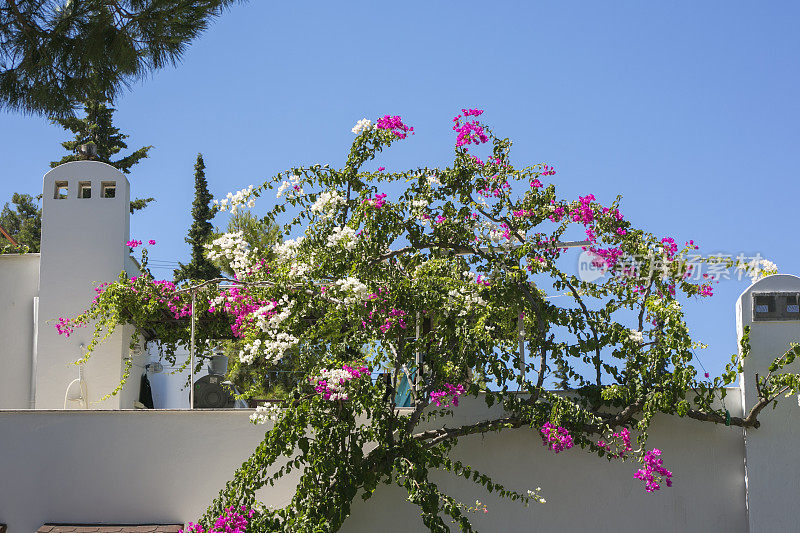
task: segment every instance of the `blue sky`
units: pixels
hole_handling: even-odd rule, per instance
[[[555,181],[563,198],[594,193],[603,203],[623,194],[622,211],[634,224],[657,234],[699,242],[702,253],[761,254],[777,263],[781,272],[800,274],[800,256],[796,247],[800,126],[798,4],[791,2],[564,3],[408,2],[252,2],[235,6],[188,50],[181,65],[155,73],[117,100],[116,124],[131,135],[128,146],[155,145],[150,158],[136,167],[131,177],[134,196],[155,196],[159,201],[132,218],[132,238],[158,240],[151,257],[166,261],[186,260],[189,246],[182,242],[189,224],[196,152],[204,153],[210,187],[217,196],[259,182],[290,166],[314,163],[342,164],[353,137],[350,129],[358,119],[399,113],[418,133],[383,154],[378,164],[394,169],[447,164],[452,155],[451,119],[463,106],[486,109],[484,117],[498,135],[514,139],[513,160],[518,164],[546,162],[556,167]],[[16,192],[38,193],[49,161],[62,157],[65,133],[45,119],[0,112],[0,200]],[[723,280],[713,298],[687,306],[688,318],[698,338],[711,346],[699,354],[704,365],[716,373],[735,350],[734,302],[747,283]]]

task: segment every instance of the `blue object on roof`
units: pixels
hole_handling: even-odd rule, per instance
[[[398,407],[412,407],[411,383],[409,383],[408,378],[405,372],[402,372],[401,378],[395,398],[395,405]],[[408,373],[411,376],[412,380],[415,379],[416,373],[416,368],[411,368]]]

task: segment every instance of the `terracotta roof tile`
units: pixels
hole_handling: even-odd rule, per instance
[[[14,246],[18,246],[18,242],[0,225],[0,234],[8,240],[10,244]]]
[[[87,524],[45,524],[38,529],[36,533],[177,533],[184,527],[179,524],[156,525],[154,524],[146,525],[135,525]],[[5,526],[0,526],[0,533],[5,533]]]

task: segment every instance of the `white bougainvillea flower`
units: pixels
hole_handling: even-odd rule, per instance
[[[366,118],[362,118],[362,119],[358,121],[352,129],[351,132],[357,135],[364,131],[372,129],[372,122]]]

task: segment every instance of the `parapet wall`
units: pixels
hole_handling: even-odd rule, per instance
[[[8,523],[10,531],[33,531],[43,523],[185,523],[196,520],[240,464],[260,442],[266,427],[250,425],[247,410],[219,411],[0,411],[0,523]],[[607,531],[628,532],[723,531],[734,533],[747,532],[742,432],[737,428],[661,416],[653,423],[650,445],[663,449],[665,463],[674,473],[674,486],[648,495],[641,481],[633,478],[636,462],[610,462],[576,448],[555,455],[543,447],[537,435],[526,429],[461,438],[456,451],[465,462],[494,475],[497,481],[521,491],[541,487],[547,503],[526,508],[514,502],[499,501],[471,484],[442,473],[439,485],[468,505],[480,498],[490,512],[473,516],[480,531]],[[401,488],[381,485],[368,503],[357,500],[343,531],[353,533],[381,531],[385,533],[425,531],[415,507],[408,503]],[[452,425],[493,417],[480,400],[464,400]],[[292,497],[292,478],[262,495],[267,504],[281,507]],[[728,394],[732,415],[740,412],[736,394]]]

